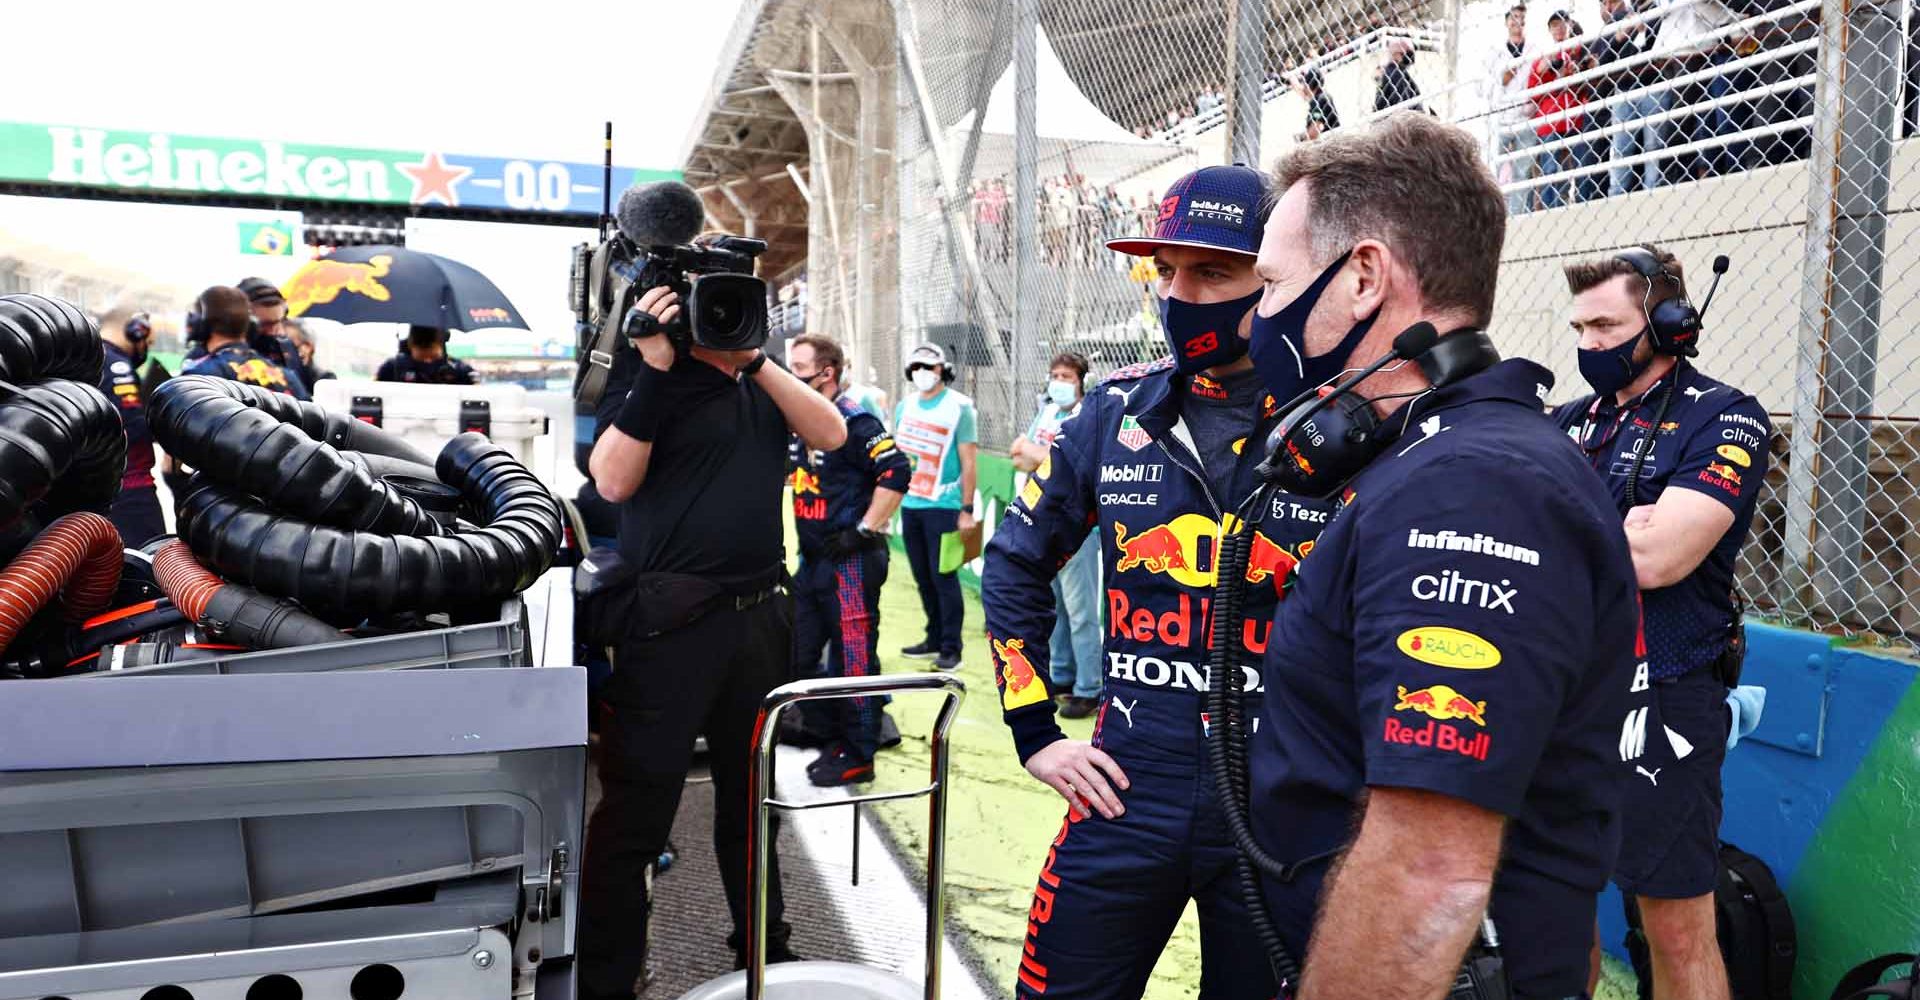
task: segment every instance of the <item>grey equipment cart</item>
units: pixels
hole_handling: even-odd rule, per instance
[[[927,674],[813,679],[785,684],[766,695],[756,723],[749,778],[756,799],[749,841],[747,969],[712,980],[684,994],[680,1000],[910,1000],[917,997],[936,1000],[940,995],[944,916],[944,847],[949,761],[948,733],[965,693],[964,683],[952,674]],[[770,818],[772,809],[799,810],[919,797],[929,797],[924,987],[896,974],[852,963],[819,961],[785,963],[769,968],[765,963],[767,878],[770,861]],[[796,802],[773,798],[773,754],[780,713],[800,701],[910,693],[940,691],[946,696],[932,729],[929,782],[919,788],[834,799]]]

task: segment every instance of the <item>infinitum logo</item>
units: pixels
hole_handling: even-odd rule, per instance
[[[1450,529],[1429,533],[1410,528],[1407,548],[1434,549],[1482,554],[1534,566],[1540,565],[1540,556],[1536,550],[1499,541],[1491,536],[1479,533],[1464,536]]]

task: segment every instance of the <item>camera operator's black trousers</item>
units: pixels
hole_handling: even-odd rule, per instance
[[[577,953],[581,997],[630,997],[647,961],[650,868],[668,841],[698,734],[707,736],[715,793],[714,846],[735,930],[735,951],[743,951],[747,920],[747,840],[751,816],[747,775],[753,725],[764,694],[789,679],[793,614],[789,596],[780,595],[745,610],[718,609],[683,627],[655,637],[620,643],[604,695],[599,765],[602,797],[589,822],[583,865]],[[777,857],[769,873],[768,952],[782,953],[787,935]],[[771,827],[777,844],[778,813]]]

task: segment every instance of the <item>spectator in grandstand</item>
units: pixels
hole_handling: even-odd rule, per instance
[[[1512,185],[1524,183],[1535,177],[1536,159],[1529,151],[1540,143],[1540,137],[1529,121],[1533,108],[1532,103],[1519,95],[1526,90],[1530,67],[1535,53],[1526,40],[1526,4],[1517,2],[1509,8],[1505,17],[1507,36],[1503,45],[1490,53],[1485,68],[1485,86],[1498,137],[1499,156],[1495,164],[1495,178],[1507,191],[1507,208],[1510,216],[1526,213],[1534,206],[1536,194],[1533,188],[1511,189]]]
[[[1307,103],[1306,118],[1302,141],[1312,141],[1324,133],[1340,127],[1340,119],[1334,103],[1324,90],[1324,77],[1317,67],[1309,67],[1298,76],[1296,90]]]
[[[1195,98],[1195,107],[1198,114],[1203,115],[1209,114],[1223,105],[1223,99],[1218,90],[1210,85],[1202,90]]]
[[[1665,148],[1671,124],[1668,120],[1648,121],[1672,108],[1672,91],[1658,86],[1661,74],[1652,62],[1633,62],[1653,50],[1660,23],[1657,18],[1632,24],[1622,23],[1642,12],[1642,0],[1603,0],[1601,15],[1606,25],[1619,25],[1596,40],[1590,48],[1597,67],[1625,61],[1633,63],[1610,75],[1601,86],[1613,99],[1610,106],[1612,124],[1620,129],[1610,138],[1610,160],[1616,164],[1609,172],[1609,195],[1620,196],[1634,189],[1636,178],[1640,189],[1650,190],[1662,184],[1662,169],[1658,158],[1649,159],[1638,168],[1618,164],[1637,155],[1655,153]]]
[[[1673,76],[1683,76],[1724,65],[1737,58],[1739,46],[1748,39],[1743,32],[1729,34],[1719,31],[1737,20],[1734,14],[1722,0],[1681,0],[1668,6],[1657,37],[1657,48],[1674,52],[1670,65]],[[1720,138],[1738,131],[1738,104],[1725,104],[1700,110],[1688,117],[1687,141],[1691,145],[1713,143],[1710,147],[1697,149],[1692,152],[1692,175],[1698,179],[1732,172],[1739,164],[1739,151]],[[1721,99],[1737,91],[1744,72],[1715,71],[1704,84],[1689,85],[1685,90],[1687,106]]]
[[[1103,685],[1104,656],[1100,616],[1101,586],[1099,529],[1095,528],[1051,581],[1057,616],[1049,642],[1049,678],[1054,689],[1065,693],[1056,698],[1061,716],[1072,719],[1089,717],[1097,708]],[[1016,493],[1025,488],[1032,475],[1045,462],[1063,423],[1080,413],[1090,366],[1086,358],[1074,352],[1058,353],[1051,362],[1045,402],[1025,433],[1014,440],[1009,453],[1017,471]]]
[[[1396,39],[1389,44],[1385,59],[1375,70],[1376,90],[1373,109],[1376,113],[1405,104],[1404,110],[1422,111],[1425,107],[1415,102],[1421,94],[1420,88],[1410,75],[1415,56],[1412,44],[1405,39]]]
[[[1590,144],[1579,138],[1585,125],[1586,86],[1581,83],[1555,84],[1591,69],[1591,59],[1582,46],[1565,44],[1575,25],[1567,11],[1555,11],[1547,21],[1555,47],[1535,60],[1528,73],[1527,89],[1542,91],[1532,96],[1534,130],[1542,143],[1551,146],[1537,155],[1540,175],[1547,176],[1591,165]],[[1568,183],[1542,185],[1539,189],[1540,207],[1549,208],[1570,203],[1574,188]],[[1590,197],[1597,193],[1597,173],[1581,185]]]
[[[1011,207],[1004,177],[996,177],[992,182],[987,199],[986,206],[991,223],[989,245],[997,249],[998,259],[1004,262],[1009,258],[1010,241]]]
[[[1621,731],[1621,756],[1633,748],[1636,779],[1628,782],[1615,884],[1635,896],[1651,961],[1652,997],[1727,1000],[1730,986],[1716,938],[1714,891],[1722,870],[1716,850],[1722,803],[1721,774],[1729,734],[1728,691],[1739,674],[1741,613],[1733,589],[1736,558],[1746,540],[1766,473],[1771,426],[1764,408],[1752,397],[1693,368],[1699,320],[1688,300],[1680,264],[1672,255],[1649,245],[1564,268],[1573,300],[1570,321],[1578,340],[1579,370],[1595,392],[1556,408],[1552,417],[1575,439],[1610,489],[1624,524],[1641,593],[1644,646],[1632,686],[1650,692],[1657,712],[1651,723]]]

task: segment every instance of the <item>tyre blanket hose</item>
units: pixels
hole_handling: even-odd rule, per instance
[[[351,461],[323,438],[327,436],[349,437],[329,430],[324,410],[315,421],[307,409],[280,407],[273,400],[283,395],[211,376],[179,376],[161,385],[149,403],[149,420],[155,439],[167,452],[222,483],[259,498],[271,507],[319,525],[403,535],[441,534],[441,525],[414,500],[372,475],[364,464]]]
[[[0,650],[10,645],[24,626],[58,594],[62,597],[62,615],[70,622],[78,624],[108,607],[118,587],[122,563],[122,543],[117,530],[106,517],[83,511],[58,518],[0,572]]]
[[[59,379],[21,384],[8,383],[9,389],[0,389],[0,528],[16,523],[36,503],[42,504],[43,514],[62,514],[79,510],[105,511],[118,492],[125,464],[126,442],[121,420],[113,404],[92,385]]]
[[[215,481],[206,470],[196,475],[179,507],[180,535],[204,565],[227,578],[300,603],[320,617],[337,624],[351,624],[364,618],[500,600],[531,585],[550,565],[562,536],[560,507],[550,491],[509,452],[478,433],[465,433],[449,441],[434,466],[440,481],[459,490],[478,528],[444,535],[395,534],[341,528],[274,511],[241,490]]]
[[[211,376],[178,376],[168,380],[155,390],[150,401],[150,420],[155,419],[151,408],[165,408],[161,397],[182,394],[175,402],[186,402],[204,392],[220,394],[296,427],[310,438],[336,448],[397,459],[423,466],[433,466],[434,459],[396,435],[345,414],[260,387]],[[161,432],[157,424],[154,429],[157,439]]]
[[[104,354],[96,326],[82,311],[65,301],[32,294],[0,295],[0,379],[15,382],[48,378],[66,379],[91,386],[98,385],[104,363]]]
[[[347,638],[336,629],[304,611],[291,601],[277,600],[246,587],[227,583],[201,566],[186,543],[176,540],[164,544],[154,556],[155,577],[164,592],[188,618],[247,648],[286,648],[338,641]]]

